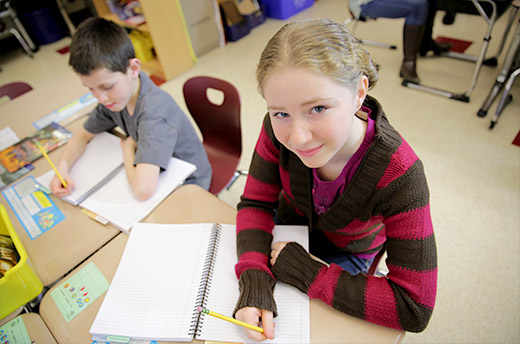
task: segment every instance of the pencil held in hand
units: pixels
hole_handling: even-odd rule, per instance
[[[37,140],[38,139],[34,139],[34,141],[36,145],[42,153],[44,157],[48,162],[51,167],[54,171],[57,177],[58,177],[64,188],[67,188],[67,184],[63,178],[60,174],[55,166],[48,156],[44,149],[43,148]]]
[[[261,328],[242,321],[240,321],[230,317],[222,315],[201,307],[197,307],[197,311],[206,314],[213,316],[244,327],[264,334],[264,330]]]

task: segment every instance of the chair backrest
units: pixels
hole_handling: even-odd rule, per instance
[[[230,182],[237,168],[241,154],[242,146],[240,120],[240,99],[239,94],[235,87],[227,81],[207,76],[197,76],[186,81],[183,87],[184,98],[189,111],[200,130],[203,137],[203,144],[213,171],[212,179],[209,191],[216,195]],[[208,88],[223,92],[223,101],[220,105],[212,102],[208,97]]]
[[[13,82],[0,86],[0,98],[6,96],[10,98],[11,100],[33,89],[29,84],[22,82]]]

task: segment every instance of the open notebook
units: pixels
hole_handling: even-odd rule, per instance
[[[74,191],[62,199],[74,205],[79,205],[108,221],[117,228],[128,233],[133,225],[141,220],[146,216],[165,198],[176,188],[182,184],[196,169],[195,165],[173,157],[169,161],[168,168],[160,174],[157,190],[152,197],[145,201],[140,201],[134,196],[125,173],[123,163],[123,157],[119,138],[106,132],[97,135],[88,143],[84,152],[71,168],[70,175],[74,183]],[[37,179],[42,185],[48,185],[54,174],[52,170]]]
[[[124,337],[134,339],[168,341],[190,341],[194,339],[234,342],[252,342],[246,335],[243,327],[196,311],[199,306],[227,316],[231,316],[239,296],[238,283],[234,269],[236,262],[236,225],[203,223],[195,224],[152,224],[138,223],[133,228],[114,277],[90,330],[94,340],[103,341],[110,337]],[[275,321],[276,343],[310,343],[310,331],[309,299],[307,295],[279,281],[274,292],[279,314]],[[274,232],[275,241],[295,241],[308,248],[308,232],[306,226],[276,226]]]

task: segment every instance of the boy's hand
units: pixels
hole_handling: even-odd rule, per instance
[[[62,173],[60,172],[62,176],[67,184],[67,188],[64,187],[61,182],[59,178],[55,175],[54,176],[50,183],[50,187],[52,192],[58,197],[62,198],[68,195],[72,192],[73,188],[73,182],[70,177],[67,173]]]
[[[270,311],[252,307],[244,307],[237,311],[235,315],[236,319],[257,326],[262,327],[265,333],[260,333],[256,331],[248,329],[244,329],[248,337],[254,340],[259,341],[263,341],[267,339],[274,339],[275,335],[274,331],[273,312]]]

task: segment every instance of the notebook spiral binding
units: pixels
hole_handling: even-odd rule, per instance
[[[213,225],[206,256],[204,264],[203,272],[199,286],[196,302],[193,313],[189,334],[194,338],[200,334],[203,321],[202,313],[197,311],[198,306],[199,307],[205,308],[207,301],[208,295],[212,280],[214,266],[220,240],[222,227],[217,223]]]
[[[112,179],[124,168],[124,164],[121,164],[105,177],[97,184],[93,187],[78,197],[75,201],[75,205],[77,205],[81,203],[86,199],[96,192],[102,187],[106,184]]]

